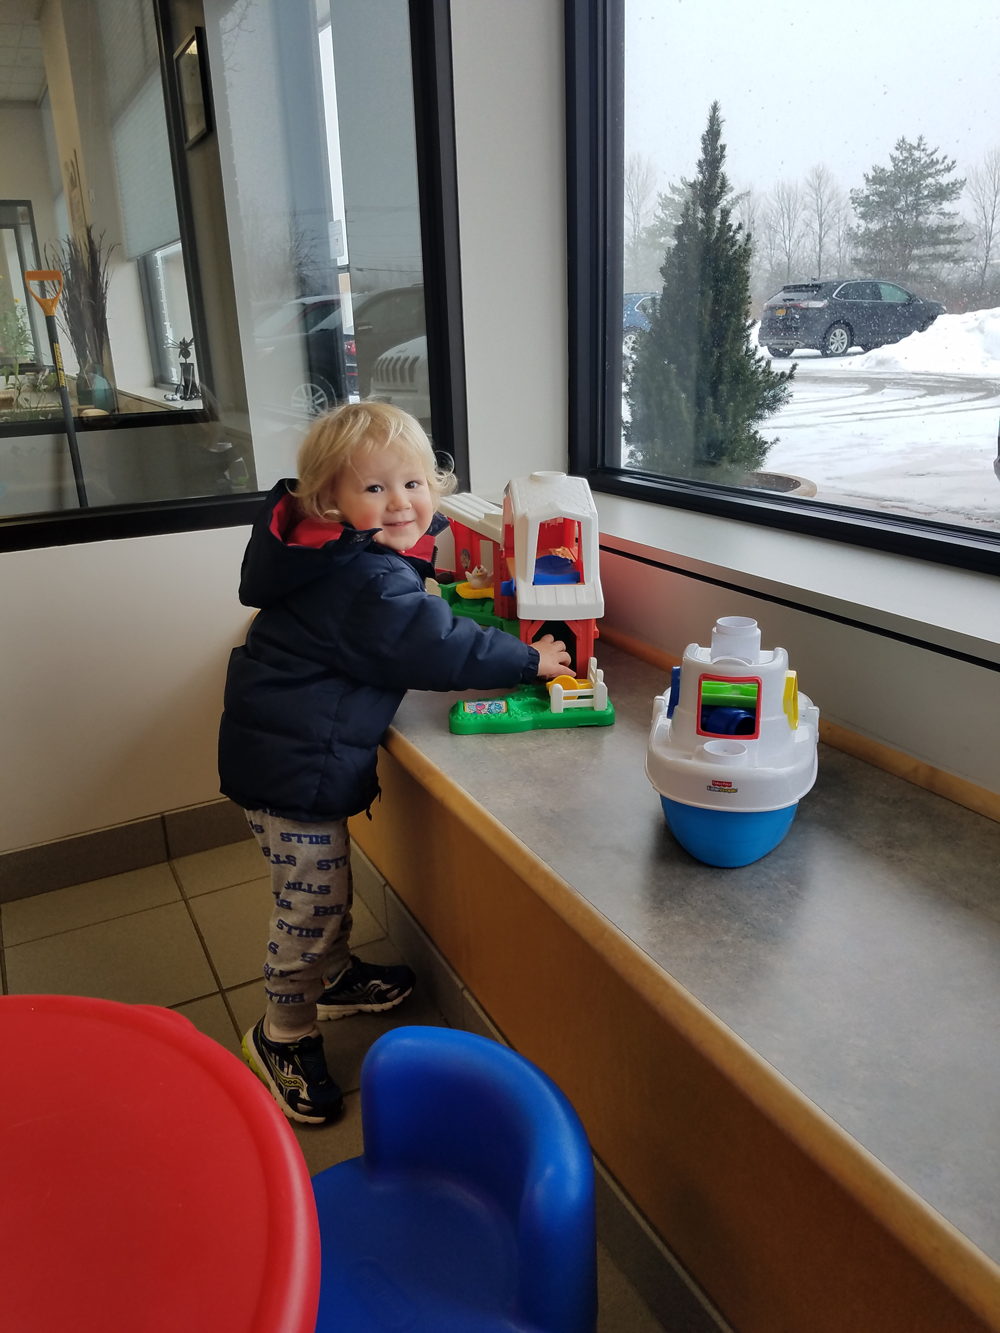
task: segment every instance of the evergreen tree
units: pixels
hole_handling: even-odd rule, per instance
[[[875,166],[864,176],[865,188],[851,191],[851,200],[860,224],[854,234],[854,257],[857,264],[873,276],[904,280],[933,263],[954,263],[960,258],[959,238],[962,227],[956,213],[944,207],[960,198],[965,180],[947,180],[957,164],[927,146],[922,135],[914,143],[900,137],[889,157],[890,167]]]
[[[682,177],[679,182],[668,182],[666,191],[657,193],[657,201],[655,213],[650,223],[644,228],[643,235],[644,243],[655,251],[658,259],[673,245],[675,229],[680,220],[692,184]]]
[[[664,283],[650,320],[650,330],[639,334],[625,392],[631,416],[624,429],[633,466],[660,473],[731,480],[762,465],[770,444],[755,428],[785,402],[793,371],[777,373],[751,342],[750,305],[751,240],[732,219],[731,189],[723,169],[726,148],[721,141],[722,120],[718,102],[711,106],[700,159],[660,272]]]
[[[674,230],[679,219],[690,183],[682,181],[680,185],[670,181],[665,192],[657,192],[655,210],[651,219],[637,230],[632,226],[633,211],[630,205],[629,165],[627,162],[625,190],[626,199],[625,220],[625,291],[646,292],[654,291],[660,286],[659,271],[665,251],[673,244]]]

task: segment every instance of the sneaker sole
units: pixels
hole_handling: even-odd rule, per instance
[[[360,1004],[352,1006],[342,1006],[317,1004],[317,1019],[321,1021],[332,1021],[362,1013],[378,1013],[387,1011],[397,1006],[412,993],[412,987],[395,999],[384,1003],[376,1004]]]
[[[287,1118],[303,1124],[325,1124],[329,1118],[339,1113],[331,1113],[331,1116],[309,1116],[292,1108],[288,1105],[266,1067],[255,1059],[254,1052],[245,1035],[241,1044],[243,1058],[254,1075],[263,1083]]]

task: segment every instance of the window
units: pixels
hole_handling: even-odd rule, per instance
[[[874,282],[855,282],[843,284],[835,293],[836,298],[843,301],[873,301],[882,299],[880,285]]]
[[[415,378],[426,387],[430,377],[409,12],[405,0],[381,0],[372,6],[330,1],[249,0],[239,7],[215,11],[206,28],[212,63],[228,228],[233,252],[236,298],[258,485],[269,488],[277,479],[293,475],[297,448],[315,415],[338,403],[371,396],[415,412],[429,430],[435,427],[427,388],[419,398],[384,369],[383,359],[403,351],[416,362]]]
[[[889,283],[880,283],[879,286],[882,301],[901,303],[908,302],[911,298],[910,294],[906,291],[899,287]]]
[[[796,46],[815,55],[776,65],[773,30],[738,0],[681,7],[666,0],[576,0],[567,6],[571,287],[571,428],[576,466],[596,487],[991,570],[1000,569],[1000,357],[1000,140],[987,111],[992,95],[986,71],[1000,55],[1000,23],[972,0],[959,0],[943,42],[927,43],[902,0],[880,5],[874,29],[844,16],[832,29],[819,9],[796,18]],[[836,70],[838,116],[832,121],[817,109],[829,103],[831,70]],[[968,53],[972,48],[987,56],[970,83]]]
[[[39,371],[44,363],[44,326],[37,305],[29,299],[23,277],[24,271],[38,268],[38,250],[30,201],[0,201],[0,340],[0,365],[5,383],[0,399],[0,414],[13,411],[20,387],[20,369]]]
[[[192,335],[192,324],[181,245],[176,242],[140,256],[139,273],[147,325],[147,335],[154,385],[171,390],[163,395],[165,401],[171,403],[183,402],[191,407],[201,405],[200,382]]]
[[[297,446],[319,411],[367,394],[398,403],[418,416],[442,448],[467,472],[448,0],[412,7],[404,0],[252,0],[205,6],[204,37],[196,47],[207,68],[207,135],[185,138],[173,52],[190,38],[190,9],[174,0],[93,0],[89,6],[55,6],[53,22],[0,25],[0,45],[29,53],[0,62],[16,71],[15,109],[0,101],[7,181],[26,182],[23,197],[0,205],[0,319],[7,301],[13,312],[0,328],[0,547],[242,522],[276,480],[293,474]],[[23,273],[40,265],[59,268],[65,281],[59,325],[88,514],[82,516],[43,319],[22,297]],[[17,420],[1,388],[13,347],[34,392],[32,420]],[[73,315],[97,295],[100,319]]]
[[[195,338],[189,308],[190,275],[178,217],[153,0],[97,0],[89,7],[51,6],[43,22],[26,7],[16,23],[0,25],[0,63],[21,71],[18,87],[0,97],[6,179],[20,187],[21,199],[0,203],[0,227],[3,237],[0,278],[0,521],[42,515],[86,507],[101,508],[228,493],[229,482],[219,445],[226,423],[207,420],[198,392],[197,360],[192,360],[194,395],[179,396],[182,376],[175,343]],[[58,270],[62,283],[56,312],[57,338],[66,379],[82,482],[76,486],[50,338],[35,295],[54,295],[54,287],[24,277],[37,270]]]

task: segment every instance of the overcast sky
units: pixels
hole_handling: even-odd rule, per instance
[[[858,187],[873,163],[887,164],[889,151],[901,135],[913,140],[922,132],[929,144],[958,159],[960,176],[1000,139],[1000,7],[989,0],[807,0],[773,6],[738,0],[626,0],[626,150],[651,157],[660,173],[659,185],[693,172],[710,102],[721,101],[729,174],[734,185],[768,189],[778,180],[798,180],[816,163],[825,163],[844,188]]]

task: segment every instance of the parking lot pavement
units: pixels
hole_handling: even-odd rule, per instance
[[[1000,381],[968,375],[939,375],[901,371],[851,371],[852,358],[822,358],[817,354],[799,353],[792,362],[775,362],[776,367],[797,366],[790,401],[762,430],[777,440],[765,461],[768,470],[805,477],[817,484],[817,498],[1000,532],[1000,485],[993,471],[1000,414]]]

